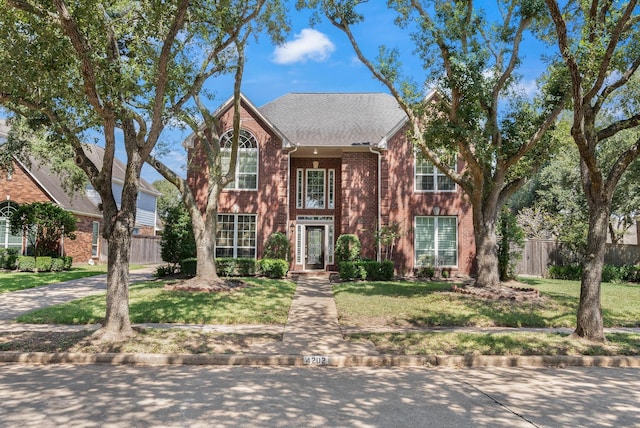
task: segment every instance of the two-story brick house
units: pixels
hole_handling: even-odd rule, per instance
[[[471,207],[460,188],[417,153],[406,135],[407,117],[392,97],[381,93],[291,93],[258,108],[243,96],[236,180],[221,194],[216,251],[218,257],[262,257],[265,240],[272,232],[287,233],[293,249],[291,269],[301,271],[335,269],[334,250],[337,237],[342,234],[356,234],[362,242],[363,257],[375,259],[378,254],[374,236],[379,227],[398,223],[401,235],[393,253],[397,273],[408,273],[424,264],[426,260],[460,274],[471,274],[474,251],[474,244]],[[187,144],[189,153],[188,181],[202,204],[206,194],[206,166],[197,141],[189,140]],[[223,151],[229,151],[233,109],[230,99],[216,113],[220,120]],[[456,168],[464,168],[459,161]]]
[[[27,164],[14,158],[11,171],[0,170],[0,248],[14,248],[22,254],[28,253],[28,242],[21,234],[17,235],[12,234],[9,225],[9,215],[21,204],[36,202],[51,202],[71,212],[77,219],[76,240],[62,239],[59,248],[61,254],[73,257],[74,261],[85,263],[89,260],[106,263],[106,248],[102,248],[100,236],[102,231],[102,214],[99,208],[100,198],[96,191],[88,184],[84,192],[79,191],[74,194],[67,192],[57,175],[43,162],[33,159]],[[156,230],[157,216],[156,199],[160,194],[152,185],[141,179],[134,234],[155,236]],[[115,158],[113,169],[113,191],[118,204],[125,175],[125,165],[119,160]],[[87,153],[97,165],[101,165],[103,149],[97,146],[91,146]],[[0,119],[0,145],[4,142],[9,132],[9,128],[4,120]]]

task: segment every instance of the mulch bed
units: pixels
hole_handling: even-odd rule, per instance
[[[239,290],[248,287],[250,284],[238,279],[222,279],[214,283],[210,283],[206,281],[192,279],[177,283],[166,284],[164,287],[165,290],[174,291],[197,292],[229,292]]]
[[[466,284],[459,286],[454,284],[452,287],[453,292],[469,295],[490,300],[532,301],[540,301],[545,299],[540,294],[539,290],[533,288],[508,285],[504,284],[498,287],[475,287],[470,284]]]

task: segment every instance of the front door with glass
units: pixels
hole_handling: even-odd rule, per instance
[[[309,270],[324,269],[324,245],[325,226],[306,226],[306,247],[305,270]]]

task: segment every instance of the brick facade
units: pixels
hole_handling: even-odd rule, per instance
[[[455,217],[457,221],[458,244],[457,253],[458,265],[450,270],[452,274],[469,274],[473,271],[474,245],[471,206],[461,189],[450,192],[418,192],[414,190],[414,147],[405,137],[405,130],[400,130],[389,139],[386,149],[346,146],[339,149],[319,147],[318,154],[311,155],[312,151],[283,147],[283,142],[270,124],[266,123],[254,107],[243,101],[241,128],[251,133],[258,142],[259,155],[258,190],[223,190],[219,203],[219,213],[257,214],[257,234],[256,257],[262,259],[264,243],[270,234],[277,231],[287,233],[292,247],[291,270],[305,270],[305,260],[295,260],[296,249],[304,248],[304,228],[324,228],[326,238],[332,237],[333,241],[325,245],[327,250],[334,248],[336,239],[342,234],[356,234],[362,242],[362,257],[373,259],[377,257],[375,234],[380,226],[399,223],[401,236],[394,250],[394,261],[397,274],[410,274],[417,268],[415,260],[415,235],[414,224],[416,216],[435,216],[434,207],[438,207],[440,216]],[[310,169],[325,170],[325,202],[329,193],[328,171],[334,170],[334,207],[316,208],[298,207],[298,171],[303,171],[303,186],[306,186],[306,172]],[[188,180],[200,206],[204,208],[207,193],[206,164],[202,149],[196,140],[189,152]],[[231,128],[232,110],[231,106],[220,115],[221,135]],[[325,269],[336,269],[335,263],[331,263],[325,258]],[[462,170],[465,166],[460,162],[457,169]]]
[[[35,182],[28,172],[19,164],[15,162],[13,164],[13,172],[9,174],[3,171],[0,176],[0,185],[2,200],[20,204],[36,202],[54,202],[44,189]],[[76,240],[65,238],[63,242],[64,254],[73,257],[74,262],[84,263],[91,258],[93,221],[97,221],[101,222],[101,218],[95,218],[84,216],[76,216],[77,220]]]

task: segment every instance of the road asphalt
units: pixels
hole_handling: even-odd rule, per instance
[[[140,324],[139,327],[196,329],[201,331],[252,334],[259,333],[282,334],[282,342],[253,345],[247,354],[234,355],[93,354],[0,352],[0,362],[47,363],[72,363],[85,364],[96,363],[162,365],[238,365],[261,366],[320,366],[353,367],[357,366],[374,367],[384,366],[425,367],[441,366],[450,367],[557,367],[580,366],[615,367],[640,367],[640,357],[568,356],[412,356],[379,355],[372,345],[344,341],[343,334],[364,331],[399,331],[395,329],[371,329],[339,326],[337,312],[328,276],[322,275],[298,275],[297,286],[286,325],[212,325]],[[69,326],[51,325],[26,325],[12,321],[18,316],[36,309],[103,292],[106,288],[106,274],[80,279],[16,292],[0,294],[0,331],[54,331],[95,330],[100,325]],[[131,282],[152,280],[153,266],[131,272]],[[495,332],[516,331],[524,329],[506,329],[458,328],[454,329],[429,329],[439,331],[448,330],[477,332]],[[640,329],[612,329],[607,331],[640,332]],[[562,329],[527,329],[527,331],[562,331]]]

